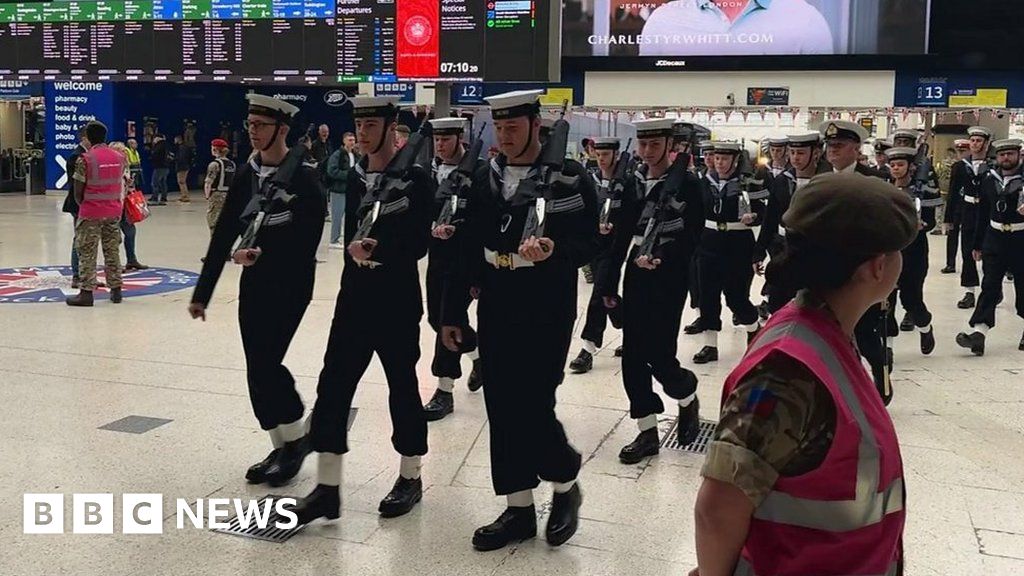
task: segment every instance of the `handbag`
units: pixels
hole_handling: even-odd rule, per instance
[[[150,213],[144,194],[138,189],[134,189],[125,197],[125,210],[128,221],[132,224],[136,224],[144,220],[149,217]]]

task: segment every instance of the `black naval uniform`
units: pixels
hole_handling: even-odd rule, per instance
[[[1003,176],[999,169],[992,169],[981,187],[974,235],[968,247],[982,252],[983,277],[981,294],[969,324],[973,327],[984,325],[990,328],[996,325],[995,310],[1003,295],[1003,280],[1007,272],[1012,273],[1015,292],[1015,303],[1017,315],[1024,319],[1024,217],[1017,211],[1021,205],[1024,185],[1024,165],[1019,165],[1011,176]],[[1024,351],[1024,338],[1020,347]]]
[[[505,195],[506,157],[500,154],[474,178],[476,192],[470,202],[469,226],[462,239],[463,259],[447,290],[443,314],[445,326],[459,326],[463,321],[465,293],[472,287],[480,288],[478,304],[478,342],[485,386],[484,395],[490,426],[491,481],[498,496],[534,489],[541,480],[566,483],[577,478],[582,457],[570,444],[555,413],[555,391],[562,379],[576,315],[578,268],[591,261],[597,249],[597,207],[593,182],[580,164],[569,159],[547,192],[544,236],[555,242],[552,256],[535,264],[522,260],[518,253],[528,212],[535,209],[536,185],[542,173],[539,159],[509,198]]]
[[[951,171],[949,193],[949,205],[944,216],[944,222],[951,225],[950,237],[946,240],[953,243],[952,258],[949,258],[947,244],[947,265],[954,265],[956,242],[960,240],[962,251],[961,286],[965,288],[977,288],[980,283],[977,265],[971,253],[974,239],[978,232],[977,223],[988,218],[987,214],[979,214],[979,205],[982,186],[991,169],[987,161],[981,161],[977,164],[970,158],[954,163]],[[973,306],[974,297],[966,297],[971,301],[969,306],[966,301],[962,307],[969,308]]]
[[[919,216],[922,227],[913,242],[902,251],[903,265],[896,289],[889,297],[890,311],[895,308],[897,292],[903,306],[908,312],[915,326],[919,329],[930,328],[932,320],[932,315],[925,304],[923,291],[929,264],[929,252],[928,233],[936,227],[935,209],[942,205],[942,199],[938,189],[933,182],[917,189],[914,185],[901,188],[911,197],[919,208]],[[931,332],[922,334],[922,353],[929,354],[934,346],[934,336]],[[899,332],[894,315],[890,313],[887,323],[887,336],[896,337]]]
[[[701,285],[700,324],[704,330],[721,331],[722,296],[724,292],[727,305],[733,311],[739,324],[746,326],[756,324],[759,318],[757,310],[750,300],[750,290],[754,273],[752,265],[755,239],[752,227],[757,226],[764,218],[766,209],[764,200],[768,197],[768,190],[755,190],[749,193],[743,191],[739,173],[735,173],[723,183],[715,174],[708,174],[703,181],[703,206],[705,223],[699,246],[700,278]],[[749,200],[750,211],[756,216],[754,222],[748,226],[740,223],[740,206],[745,194]]]
[[[442,305],[445,301],[444,291],[451,268],[457,264],[460,229],[465,220],[465,216],[469,211],[470,191],[463,191],[458,200],[458,206],[454,211],[451,223],[456,229],[455,235],[446,240],[431,237],[426,278],[428,321],[437,334],[431,370],[434,377],[457,379],[462,376],[461,355],[476,350],[476,334],[469,324],[468,309],[472,299],[468,291],[452,298],[448,303],[455,307],[450,311],[453,315],[458,313],[463,336],[463,344],[461,352],[454,352],[446,348],[441,341]],[[449,174],[438,161],[434,163],[434,182],[438,184]],[[432,214],[436,218],[440,213],[444,204],[451,202],[451,196],[443,198],[436,196]],[[482,160],[478,160],[475,174],[487,164]]]
[[[793,196],[798,189],[807,183],[810,179],[797,177],[795,169],[791,167],[775,178],[770,186],[765,218],[756,242],[753,259],[755,263],[764,261],[770,256],[766,271],[765,293],[768,300],[768,311],[774,314],[795,297],[797,290],[788,285],[783,278],[778,278],[771,273],[772,263],[785,249],[785,229],[782,222],[782,216],[788,209]]]
[[[624,387],[630,402],[630,417],[636,419],[662,413],[665,408],[660,397],[653,389],[652,377],[660,382],[668,396],[677,400],[688,398],[696,392],[697,379],[692,372],[682,367],[677,358],[677,344],[681,320],[689,286],[689,269],[704,223],[703,198],[699,179],[683,167],[674,166],[657,179],[646,179],[647,167],[642,165],[636,173],[637,187],[644,192],[641,215],[630,231],[634,236],[627,259],[624,287],[624,313],[622,373]],[[662,261],[653,271],[636,265],[641,245],[649,234],[657,234],[651,257]],[[672,171],[680,169],[687,172],[675,187],[670,184]],[[687,444],[693,440],[691,430],[680,430],[680,443]],[[697,405],[694,399],[694,416]]]
[[[365,157],[349,174],[346,205],[345,246],[351,243],[363,217],[372,209],[375,200],[381,200],[380,213],[370,237],[379,240],[369,259],[376,264],[359,265],[347,252],[323,367],[318,382],[316,403],[311,420],[312,449],[316,451],[343,454],[348,451],[347,420],[357,386],[376,352],[383,366],[388,385],[393,447],[402,456],[419,456],[427,453],[427,426],[418,390],[416,364],[420,356],[419,331],[423,308],[417,263],[427,252],[433,203],[433,189],[427,173],[413,169],[405,178],[390,178],[382,185],[376,182],[385,174],[366,172],[369,157]]]
[[[622,183],[604,179],[599,169],[591,173],[596,187],[598,211],[603,210],[607,204],[609,211],[608,221],[612,226],[612,230],[608,235],[598,235],[598,252],[592,263],[595,281],[587,309],[585,322],[581,335],[582,339],[592,343],[599,348],[603,345],[603,336],[608,322],[609,312],[603,301],[604,297],[618,298],[623,263],[632,240],[632,227],[638,218],[640,200],[635,179],[631,175],[627,175]]]
[[[241,275],[238,314],[243,347],[245,352],[248,384],[253,409],[262,429],[267,430],[302,419],[304,409],[292,375],[283,364],[284,357],[312,297],[316,266],[315,255],[325,221],[324,194],[316,169],[305,163],[294,174],[285,195],[279,195],[258,234],[256,244],[262,251],[255,263],[244,268]],[[232,247],[254,216],[251,201],[260,195],[261,184],[277,170],[262,166],[257,156],[237,171],[228,192],[222,212],[214,229],[198,282],[192,297],[192,302],[208,305]]]

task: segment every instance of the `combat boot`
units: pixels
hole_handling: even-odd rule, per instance
[[[95,304],[92,290],[80,290],[79,294],[75,296],[71,296],[66,299],[66,304],[73,307],[91,307]]]

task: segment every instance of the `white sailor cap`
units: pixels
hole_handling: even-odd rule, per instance
[[[1022,146],[1022,140],[1018,139],[1004,139],[993,142],[993,147],[997,153],[1000,152],[1016,150],[1020,150]]]
[[[878,139],[873,143],[873,147],[876,153],[885,153],[889,149],[893,147],[893,145],[890,141],[883,139]]]
[[[911,163],[916,158],[917,152],[916,148],[906,147],[894,147],[885,151],[886,156],[890,161],[895,160],[906,160]]]
[[[592,139],[594,149],[599,150],[617,150],[621,147],[621,142],[619,138],[611,137],[598,137]]]
[[[915,141],[917,140],[919,135],[917,131],[912,129],[898,129],[893,132],[892,136],[893,140],[898,139],[909,139]]]
[[[713,152],[714,145],[713,141],[709,140],[701,140],[698,144],[698,148],[705,153],[709,153]]]
[[[353,118],[360,118],[377,117],[389,119],[396,116],[399,110],[397,105],[400,100],[400,96],[373,96],[359,95],[350,99],[353,105]]]
[[[863,142],[868,136],[868,132],[864,127],[857,123],[849,121],[837,120],[829,120],[822,123],[819,128],[819,132],[823,135],[826,141],[837,139],[842,139],[851,140],[858,143]]]
[[[467,124],[467,119],[459,117],[445,117],[443,118],[436,118],[429,121],[431,125],[433,134],[435,136],[461,135],[464,132]]]
[[[738,155],[742,150],[741,144],[737,142],[727,141],[713,141],[713,148],[716,154],[720,153]]]
[[[792,135],[787,137],[788,146],[792,148],[813,147],[819,145],[821,141],[820,133],[815,132],[808,133]]]
[[[966,139],[955,139],[954,142],[954,147],[957,149],[968,149],[970,145],[970,140]]]
[[[638,120],[632,123],[637,132],[637,138],[651,138],[658,137],[673,136],[673,126],[676,120],[672,118],[648,118],[650,119]]]
[[[989,139],[993,136],[990,130],[982,126],[972,126],[967,130],[968,136],[980,136]]]
[[[484,98],[491,108],[492,117],[495,121],[538,114],[540,108],[539,99],[544,92],[543,90],[518,90]]]
[[[299,111],[298,107],[290,103],[276,97],[253,93],[247,93],[245,99],[249,102],[248,113],[273,118],[284,121],[292,119]]]
[[[768,141],[770,147],[784,147],[788,146],[790,142],[788,137],[777,137],[773,138],[769,138]]]

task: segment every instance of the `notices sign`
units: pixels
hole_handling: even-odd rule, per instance
[[[965,89],[955,90],[949,97],[949,107],[986,107],[1003,108],[1007,106],[1008,90],[1004,88],[998,89],[987,89],[980,88],[976,89]]]
[[[92,120],[102,121],[109,128],[113,126],[113,84],[109,82],[79,81],[58,81],[45,83],[44,90],[47,112],[45,120],[45,156],[46,188],[52,190],[66,188],[69,184],[71,167],[66,165],[67,158],[71,155],[78,144],[77,133],[80,127]]]
[[[785,106],[789,104],[790,89],[787,87],[766,88],[758,87],[749,87],[747,91],[747,106]]]

